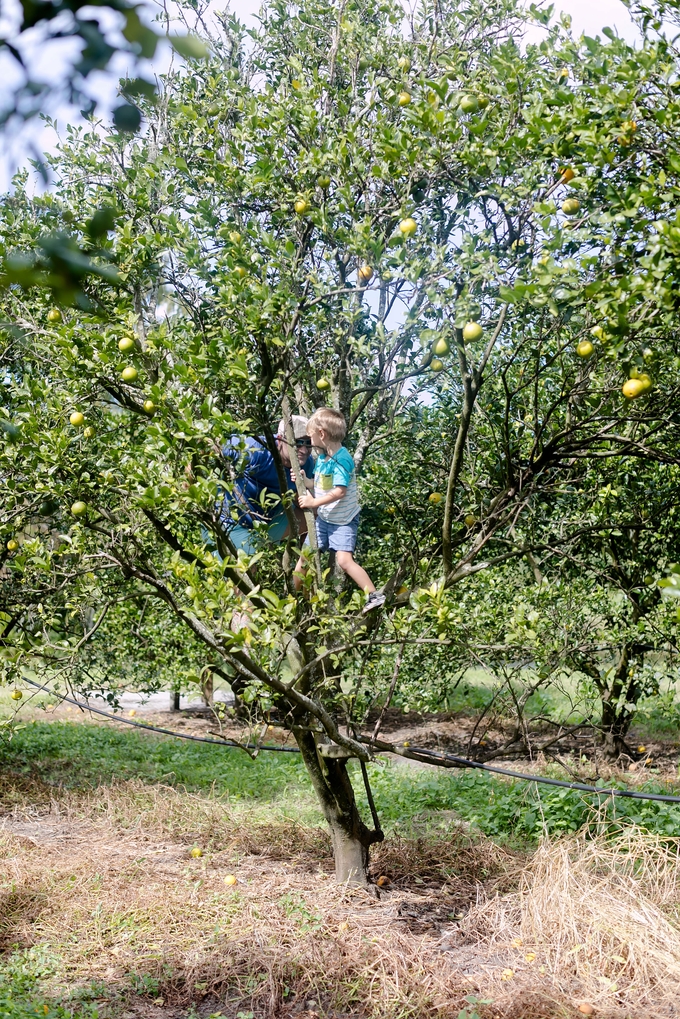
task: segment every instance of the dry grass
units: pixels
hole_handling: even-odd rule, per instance
[[[320,1016],[356,1015],[374,1019],[455,1017],[469,992],[494,999],[488,1013],[515,1019],[574,1015],[578,1002],[592,1001],[598,1016],[656,1019],[676,1014],[680,992],[680,940],[673,914],[680,897],[679,845],[630,831],[614,838],[580,836],[542,845],[527,865],[455,823],[435,835],[424,831],[390,839],[376,850],[373,869],[393,879],[379,901],[364,891],[338,888],[332,880],[328,840],[324,830],[225,806],[218,800],[130,781],[81,795],[38,788],[30,810],[27,793],[5,796],[5,815],[0,817],[0,934],[4,945],[43,945],[62,960],[58,983],[67,990],[99,979],[121,1010],[141,981],[166,1009],[204,1000],[208,1011],[252,1010],[257,1018],[295,1016],[312,999]],[[204,850],[201,859],[189,857],[193,844]],[[231,872],[239,879],[233,888],[223,882]]]
[[[613,838],[611,832],[595,835],[591,832],[541,845],[523,873],[518,891],[488,901],[471,910],[459,928],[459,944],[470,942],[492,954],[506,956],[506,968],[514,971],[514,976],[495,988],[497,1003],[522,993],[523,988],[536,985],[536,969],[559,999],[569,998],[574,1004],[589,1002],[600,1015],[664,1017],[677,1014],[680,991],[680,935],[675,919],[680,893],[680,840],[662,839],[629,827]]]

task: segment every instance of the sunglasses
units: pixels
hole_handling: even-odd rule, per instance
[[[309,436],[299,438],[295,439],[295,444],[297,448],[306,447],[311,447],[312,441]]]

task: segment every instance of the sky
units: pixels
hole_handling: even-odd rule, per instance
[[[633,42],[637,33],[623,4],[618,0],[555,0],[555,15],[562,11],[571,15],[574,34],[598,35],[605,26],[613,28],[624,38]],[[18,134],[5,133],[0,144],[0,191],[7,191],[13,174],[18,168],[31,166],[29,162],[37,153],[54,149],[57,137],[54,131],[35,119]],[[104,113],[116,104],[117,83],[127,70],[125,59],[122,55],[109,72],[92,77],[92,90],[101,103],[98,113]],[[37,45],[27,55],[42,78],[48,64],[53,75],[58,76],[65,54],[62,43],[62,57],[56,49],[48,55]],[[262,0],[231,0],[230,8],[242,21],[252,24]],[[72,108],[62,104],[51,112],[57,123],[59,131],[63,132],[68,123],[78,123],[78,117]],[[154,62],[146,65],[147,74],[166,70],[171,56],[168,44],[161,47]],[[17,8],[12,9],[12,0],[3,0],[0,18],[0,32],[4,35],[16,14]],[[10,88],[13,82],[8,67],[0,62],[0,99],[3,87]],[[542,35],[538,26],[529,36],[530,41],[537,41]],[[31,170],[37,188],[42,186],[35,171]]]

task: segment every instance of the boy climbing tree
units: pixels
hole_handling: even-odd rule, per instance
[[[331,408],[321,407],[312,415],[307,424],[307,429],[314,448],[318,452],[313,479],[307,477],[305,471],[301,472],[308,490],[314,493],[299,497],[300,508],[316,510],[316,534],[319,551],[335,551],[337,565],[369,596],[363,611],[369,612],[385,603],[385,595],[377,590],[365,569],[354,560],[360,514],[360,507],[353,458],[343,443],[348,428],[343,413]],[[301,589],[306,566],[305,556],[301,555],[296,567],[296,588]]]

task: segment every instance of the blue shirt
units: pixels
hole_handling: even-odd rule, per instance
[[[318,456],[314,470],[315,497],[319,498],[338,486],[345,488],[345,493],[342,498],[318,507],[317,512],[318,517],[330,524],[343,525],[351,522],[360,511],[353,457],[345,447],[341,446],[339,450],[331,456],[322,453]]]
[[[270,521],[281,509],[280,502],[272,505],[263,506],[260,501],[263,492],[280,497],[281,493],[275,461],[264,440],[234,435],[222,449],[222,454],[228,461],[241,468],[231,491],[227,492],[224,498],[220,515],[222,523],[231,528],[236,523],[247,528],[252,528],[255,521]],[[309,478],[314,474],[314,460],[310,455],[302,468]],[[284,468],[289,490],[295,491],[296,487],[290,476],[290,469]],[[241,508],[237,522],[232,515],[232,510],[235,505]]]

